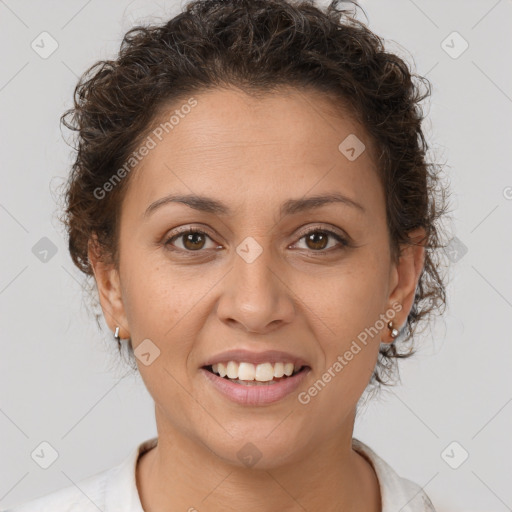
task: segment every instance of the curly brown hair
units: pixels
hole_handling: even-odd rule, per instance
[[[419,324],[431,317],[435,309],[444,311],[446,304],[445,282],[441,270],[445,265],[440,219],[446,210],[446,188],[440,181],[441,166],[427,161],[428,146],[422,130],[423,111],[419,103],[431,94],[431,83],[425,78],[413,73],[401,58],[385,50],[383,40],[335,0],[325,8],[316,7],[312,1],[274,0],[194,0],[180,14],[161,25],[136,26],[125,34],[116,59],[97,62],[82,75],[75,89],[73,107],[61,116],[62,125],[76,132],[76,158],[66,185],[63,221],[69,237],[69,249],[73,262],[86,276],[90,292],[94,292],[93,272],[88,257],[88,243],[94,239],[104,260],[117,266],[120,209],[132,172],[102,197],[98,199],[98,191],[130,157],[152,125],[169,106],[188,95],[212,89],[235,86],[250,94],[273,92],[282,86],[313,90],[329,97],[348,110],[364,128],[378,156],[376,160],[386,199],[387,222],[393,259],[398,262],[401,244],[411,244],[408,233],[419,226],[425,229],[425,260],[412,307],[405,325],[393,343],[381,345],[378,360],[370,384],[392,385],[390,378],[398,374],[397,359],[413,356],[412,338]],[[408,341],[412,344],[405,353],[398,349]],[[101,311],[95,316],[99,325]]]

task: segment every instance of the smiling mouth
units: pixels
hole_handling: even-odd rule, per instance
[[[269,374],[263,379],[259,378],[255,375],[250,375],[243,379],[239,378],[238,372],[231,372],[228,366],[227,374],[222,375],[222,373],[226,373],[224,369],[219,370],[218,365],[207,365],[202,368],[216,376],[234,383],[246,386],[268,386],[288,379],[296,375],[309,369],[309,366],[304,365],[294,369],[289,375],[281,375],[280,377],[272,376],[271,379]]]

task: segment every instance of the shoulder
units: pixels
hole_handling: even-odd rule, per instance
[[[115,510],[123,510],[123,512],[143,512],[136,485],[136,466],[139,455],[155,446],[158,438],[154,437],[141,443],[118,465],[102,471],[63,488],[9,509],[3,512],[99,512],[111,512]]]
[[[4,512],[76,512],[80,511],[87,512],[91,511],[105,510],[105,488],[107,483],[115,472],[118,467],[108,469],[80,481],[75,485],[71,485],[19,505]]]
[[[374,468],[379,482],[382,504],[382,512],[390,512],[398,510],[402,512],[436,512],[434,507],[431,501],[423,489],[416,483],[401,476],[383,459],[373,450],[367,445],[361,441],[353,438],[352,444],[353,448],[367,458]]]

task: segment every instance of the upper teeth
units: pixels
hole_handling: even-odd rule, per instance
[[[274,378],[280,378],[284,375],[291,376],[295,370],[300,369],[300,365],[295,367],[293,363],[286,363],[278,362],[274,364],[268,362],[256,365],[246,362],[240,362],[230,361],[226,363],[218,363],[212,365],[212,371],[218,374],[222,377],[226,376],[231,379],[247,380],[248,381],[254,380],[262,382],[270,381]]]

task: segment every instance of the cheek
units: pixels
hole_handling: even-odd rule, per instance
[[[174,411],[184,407],[183,402],[184,398],[182,385],[189,389],[187,370],[187,361],[197,335],[198,323],[193,320],[198,317],[194,305],[205,292],[195,281],[187,279],[164,264],[152,265],[143,265],[139,258],[139,264],[131,275],[126,292],[126,310],[132,338],[132,343],[140,373],[146,387],[157,404],[165,404],[165,410]],[[145,364],[142,354],[150,352],[150,364]]]
[[[334,383],[328,385],[329,390],[325,395],[327,404],[343,395],[350,403],[357,400],[366,386],[374,370],[378,355],[383,329],[386,323],[380,319],[381,314],[385,314],[386,300],[386,281],[387,271],[384,257],[379,261],[374,257],[375,251],[369,248],[368,252],[361,252],[344,268],[340,268],[336,275],[324,280],[321,294],[317,293],[312,309],[320,319],[317,323],[318,327],[317,338],[322,348],[324,361],[319,372],[320,379],[326,371],[325,378]]]
[[[354,268],[327,283],[326,292],[322,297],[324,313],[319,314],[321,320],[317,337],[322,348],[324,360],[315,378],[328,382],[325,387],[323,405],[327,407],[342,400],[346,400],[346,405],[351,406],[355,404],[368,384],[376,364],[381,340],[381,332],[384,324],[379,318],[384,311],[383,288],[374,267],[372,271],[365,270],[366,267]],[[345,410],[340,406],[339,415],[343,415]],[[335,416],[332,421],[338,421],[341,417]]]
[[[385,307],[385,285],[384,274],[378,266],[364,263],[341,269],[338,274],[324,281],[321,293],[316,293],[311,300],[312,309],[316,312],[321,320],[341,339],[356,335],[362,329],[374,324]]]
[[[124,276],[125,287],[123,286],[124,293],[123,300],[134,344],[143,339],[148,338],[153,339],[160,346],[179,329],[180,321],[191,308],[196,296],[201,296],[197,280],[184,278],[183,273],[164,261],[158,261],[147,254],[134,255],[131,259],[125,259]]]

